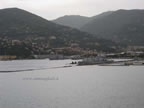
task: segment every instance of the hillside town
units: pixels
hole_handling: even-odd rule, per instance
[[[136,46],[129,46],[125,48],[122,48],[116,52],[100,52],[95,49],[93,50],[86,48],[80,48],[78,44],[74,43],[70,44],[68,47],[52,48],[49,45],[49,43],[46,44],[33,42],[32,40],[12,40],[5,38],[4,39],[0,38],[0,60],[5,60],[22,59],[43,59],[48,58],[52,60],[72,59],[80,59],[88,57],[104,56],[108,58],[144,58],[144,47]]]

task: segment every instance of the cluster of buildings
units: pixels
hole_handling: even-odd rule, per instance
[[[80,48],[78,43],[73,43],[71,42],[69,46],[65,47],[55,48],[50,48],[49,42],[44,44],[45,43],[36,43],[37,40],[32,41],[31,39],[23,40],[22,41],[18,40],[10,40],[6,38],[0,38],[0,60],[7,60],[16,59],[20,58],[16,55],[11,55],[7,52],[4,52],[6,48],[10,49],[13,46],[18,46],[23,45],[24,49],[28,49],[25,51],[30,51],[26,53],[30,54],[29,57],[29,58],[40,59],[48,58],[52,60],[57,59],[79,59],[88,57],[93,56],[104,56],[108,58],[132,58],[137,57],[144,58],[144,47],[142,46],[133,46],[135,47],[130,46],[126,49],[123,50],[123,52],[117,53],[110,53],[98,52],[95,50],[90,50],[87,48]],[[55,37],[50,37],[53,39],[55,39]],[[39,41],[39,38],[38,39]]]

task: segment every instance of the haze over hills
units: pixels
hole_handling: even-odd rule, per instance
[[[55,23],[67,26],[74,28],[80,29],[82,27],[91,20],[91,18],[83,16],[77,15],[67,15],[62,17],[61,17],[52,21],[54,22],[55,22]]]
[[[78,15],[66,15],[62,17],[60,17],[52,21],[58,24],[68,26],[74,28],[80,29],[85,25],[95,19],[98,19],[108,15],[112,13],[114,11],[107,11],[109,12],[105,12],[101,14],[91,17],[82,16]]]
[[[38,16],[28,12],[27,11],[16,8],[10,8],[8,9],[4,9],[0,10],[0,38],[2,39],[14,40],[18,40],[23,41],[27,44],[28,41],[29,43],[29,47],[33,47],[34,44],[38,44],[36,47],[40,49],[47,50],[44,48],[56,48],[71,47],[74,43],[77,47],[81,48],[84,48],[101,50],[107,50],[112,49],[112,46],[116,45],[113,42],[101,39],[96,38],[95,36],[78,30],[73,28],[60,25],[56,24],[52,22],[42,18]],[[12,43],[10,41],[6,41],[9,45],[10,44]],[[1,49],[5,49],[1,44]],[[5,41],[3,43],[3,40],[2,41],[3,44]]]
[[[99,19],[100,19],[109,15],[113,13],[115,11],[106,11],[108,12],[104,12],[100,14],[94,16],[90,18],[92,19],[88,22],[88,23],[92,21],[92,20]]]
[[[125,43],[123,44],[134,45],[144,45],[144,10],[136,10],[138,9],[132,10],[124,10],[120,9],[122,10],[112,11],[104,12],[104,13],[91,17],[90,17],[88,22],[83,24],[85,25],[81,27],[80,30],[93,34],[95,34],[100,38],[108,39],[119,43],[120,44]],[[75,19],[75,23],[77,22]],[[71,26],[70,24],[69,26]]]

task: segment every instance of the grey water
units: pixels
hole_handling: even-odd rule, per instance
[[[51,61],[46,59],[44,60],[24,60],[4,61],[0,61],[0,108],[144,108],[144,67],[142,66],[95,66],[84,66],[62,67],[69,64],[72,60],[67,60]]]

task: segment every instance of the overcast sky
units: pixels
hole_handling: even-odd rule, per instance
[[[123,9],[144,9],[144,0],[0,0],[0,7],[1,9],[6,8],[17,7],[23,9],[24,9],[31,12],[43,17],[49,20],[54,19],[61,16],[66,15],[78,15],[89,16],[93,16],[105,11]]]

